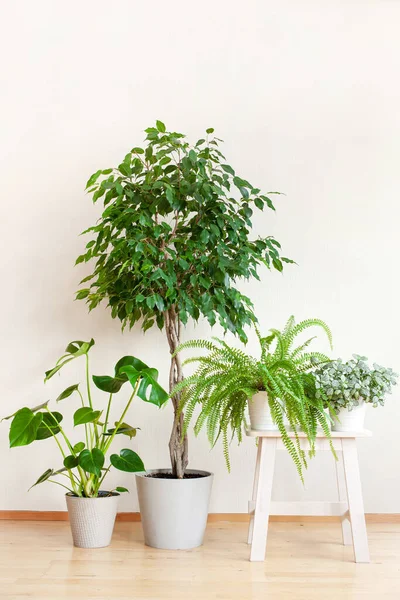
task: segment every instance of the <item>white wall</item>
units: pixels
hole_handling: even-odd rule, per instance
[[[285,191],[277,203],[278,211],[257,217],[256,232],[275,235],[300,266],[287,268],[284,275],[264,273],[262,281],[243,286],[254,299],[262,328],[280,327],[289,315],[324,317],[334,332],[335,354],[347,357],[357,351],[400,371],[398,310],[400,99],[399,2],[379,0],[331,0],[219,2],[96,0],[62,2],[3,0],[1,7],[1,212],[1,415],[55,396],[65,386],[80,380],[76,364],[44,387],[41,378],[71,339],[96,338],[93,358],[97,374],[109,373],[117,358],[130,352],[157,366],[166,385],[168,353],[163,336],[156,331],[143,336],[138,329],[123,335],[104,309],[88,315],[84,303],[72,301],[84,268],[72,268],[84,242],[77,234],[92,223],[98,214],[83,191],[87,177],[98,168],[115,165],[133,145],[141,144],[144,129],[158,118],[195,139],[210,125],[226,140],[226,156],[240,173],[263,189]],[[367,422],[375,437],[359,444],[367,512],[400,512],[399,388],[383,409],[369,410]],[[65,509],[61,488],[44,484],[27,493],[28,487],[47,467],[60,465],[57,450],[51,440],[26,448],[8,449],[8,425],[0,424],[1,470],[0,509]],[[255,451],[251,439],[232,449],[232,475],[226,473],[220,448],[210,452],[203,436],[191,442],[191,466],[214,470],[216,477],[211,509],[215,512],[246,511]],[[172,408],[160,411],[137,401],[129,420],[143,428],[135,444],[149,468],[168,465],[167,445]],[[325,499],[333,492],[333,462],[327,455],[314,460],[303,493],[287,455],[279,458],[274,494],[290,499],[304,496]],[[185,337],[211,334],[206,326],[189,327]],[[121,510],[138,509],[134,493],[122,500]],[[112,479],[135,489],[132,476],[123,475]],[[64,407],[71,416],[75,407],[66,401]]]

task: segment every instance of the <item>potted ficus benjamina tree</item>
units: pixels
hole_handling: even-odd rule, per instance
[[[97,388],[108,394],[105,411],[94,405],[90,379],[89,351],[94,344],[93,339],[88,342],[78,341],[71,342],[53,368],[46,372],[46,382],[74,359],[85,356],[85,385],[73,384],[66,388],[56,399],[57,404],[74,395],[81,405],[73,414],[73,425],[82,437],[74,442],[61,424],[64,416],[56,410],[50,409],[48,401],[31,409],[24,407],[5,419],[11,419],[9,437],[10,447],[26,446],[34,442],[53,438],[61,454],[62,466],[48,468],[31,487],[48,481],[67,490],[66,498],[74,545],[79,547],[92,548],[108,546],[113,532],[119,494],[128,491],[125,487],[117,487],[111,490],[103,489],[104,480],[112,467],[124,472],[133,473],[144,471],[145,467],[140,457],[131,448],[124,448],[117,454],[111,454],[107,465],[107,457],[116,435],[124,435],[132,439],[136,434],[137,428],[128,424],[125,419],[132,402],[136,396],[160,407],[168,398],[168,394],[157,382],[157,371],[133,356],[125,356],[118,361],[113,376],[93,376],[92,380]],[[118,419],[112,418],[114,394],[120,391],[126,382],[132,388],[123,410]]]
[[[144,332],[156,325],[165,332],[170,353],[169,392],[184,378],[178,351],[183,327],[189,319],[197,320],[203,315],[212,326],[218,321],[221,326],[246,340],[244,328],[254,320],[251,301],[234,286],[239,279],[258,278],[257,269],[262,264],[281,271],[286,258],[280,258],[278,242],[272,237],[252,239],[251,234],[253,210],[275,209],[270,197],[237,175],[232,167],[225,162],[212,128],[191,147],[181,132],[167,132],[164,123],[157,121],[156,126],[146,129],[146,147],[133,147],[117,168],[99,170],[90,177],[87,188],[94,202],[103,201],[104,210],[97,224],[85,231],[93,235],[77,262],[95,262],[93,273],[81,282],[91,282],[78,291],[77,298],[86,300],[91,311],[104,299],[108,304],[113,318],[118,318],[124,327],[131,327],[139,321]],[[139,498],[146,543],[164,548],[188,548],[201,544],[205,528],[212,477],[210,473],[188,470],[188,440],[183,428],[184,416],[179,411],[180,393],[172,393],[174,417],[169,445],[171,468],[153,471],[137,478]]]
[[[300,477],[303,482],[303,469],[307,467],[307,458],[297,436],[293,439],[288,435],[287,426],[293,431],[306,433],[310,446],[309,457],[315,454],[315,440],[318,427],[330,438],[329,417],[325,414],[323,400],[308,392],[313,388],[313,369],[331,360],[321,352],[306,349],[314,338],[296,344],[297,337],[311,327],[318,327],[324,331],[331,343],[331,333],[327,325],[319,319],[307,319],[297,324],[291,316],[283,330],[272,329],[267,337],[263,337],[257,332],[260,348],[260,356],[255,358],[217,338],[210,340],[195,340],[183,343],[177,350],[204,350],[203,354],[188,358],[185,363],[198,363],[195,373],[177,385],[174,392],[181,395],[181,409],[185,410],[184,431],[186,431],[196,408],[200,408],[194,427],[196,435],[206,425],[209,442],[213,447],[221,437],[226,461],[229,470],[229,442],[235,436],[239,442],[248,423],[247,412],[248,408],[251,429],[258,431],[279,430],[284,444],[294,462]]]

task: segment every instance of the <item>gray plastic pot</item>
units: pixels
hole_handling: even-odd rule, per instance
[[[109,546],[112,538],[117,509],[119,494],[115,493],[108,497],[107,492],[99,492],[99,497],[95,498],[86,498],[74,496],[70,493],[66,494],[66,500],[74,547],[75,546],[82,548],[99,548]]]
[[[170,473],[171,469],[158,469],[136,474],[136,482],[143,530],[146,545],[157,548],[168,549],[189,549],[202,545],[207,522],[208,511],[213,478],[213,474],[205,471],[191,470],[186,470],[186,474],[199,474],[203,477],[187,479],[168,479],[149,477],[145,476],[157,473]]]

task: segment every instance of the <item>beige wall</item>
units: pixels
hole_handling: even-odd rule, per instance
[[[400,98],[399,2],[387,1],[302,1],[192,2],[176,0],[154,2],[74,0],[68,2],[3,0],[1,7],[1,212],[1,414],[54,397],[65,386],[79,380],[75,365],[44,388],[41,377],[70,339],[95,337],[93,356],[97,374],[108,373],[118,357],[131,352],[159,367],[164,384],[167,380],[167,344],[157,330],[144,336],[137,330],[123,335],[106,311],[98,310],[88,316],[84,303],[72,301],[84,269],[72,266],[84,243],[77,234],[96,219],[96,211],[82,190],[89,174],[112,165],[143,138],[142,130],[158,118],[195,139],[210,125],[226,140],[226,156],[240,173],[262,188],[286,192],[277,203],[278,211],[257,217],[256,232],[276,235],[299,266],[286,268],[284,276],[263,272],[262,282],[242,286],[254,299],[262,328],[279,327],[292,312],[299,318],[318,315],[332,325],[336,355],[348,356],[357,351],[400,371],[398,310]],[[400,512],[399,440],[400,388],[389,400],[385,409],[369,410],[366,420],[375,437],[360,443],[361,465],[367,512]],[[47,467],[60,465],[53,441],[9,451],[6,423],[0,425],[1,470],[0,509],[65,509],[61,489],[47,484],[26,493],[29,486]],[[191,466],[214,470],[216,476],[211,511],[246,511],[255,448],[251,439],[232,449],[232,475],[226,473],[220,448],[210,452],[204,436],[191,441]],[[135,444],[149,468],[168,465],[167,443],[171,418],[170,406],[160,412],[137,401],[129,421],[143,428]],[[274,494],[288,499],[302,497],[326,499],[333,491],[333,465],[330,457],[319,457],[312,464],[304,493],[287,456],[279,458]],[[137,509],[133,477],[122,474],[112,480],[132,487],[132,494],[122,500],[122,510]],[[185,337],[211,334],[206,326],[189,327]],[[64,406],[70,417],[75,407],[66,401]],[[257,350],[253,339],[248,349]]]

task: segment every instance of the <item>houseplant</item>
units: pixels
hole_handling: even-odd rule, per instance
[[[123,328],[140,321],[144,332],[156,325],[166,333],[171,359],[169,381],[170,392],[184,378],[178,349],[182,328],[190,318],[196,321],[203,315],[212,326],[217,320],[223,328],[246,340],[245,327],[254,319],[251,301],[234,286],[238,279],[258,278],[257,269],[262,264],[281,271],[285,262],[293,262],[279,255],[280,244],[272,237],[251,239],[253,209],[274,208],[271,198],[237,175],[219,150],[219,139],[214,136],[211,128],[191,147],[182,133],[167,132],[164,123],[157,121],[156,126],[146,129],[146,148],[134,147],[117,168],[99,170],[90,177],[87,187],[95,202],[104,202],[104,211],[97,224],[85,231],[95,236],[87,244],[85,253],[78,257],[77,263],[95,261],[94,271],[81,282],[86,285],[77,294],[77,299],[85,299],[91,311],[103,300],[107,301],[112,317],[120,320]],[[172,471],[163,469],[154,477],[138,478],[142,517],[148,512],[143,509],[144,496],[152,495],[161,502],[153,511],[151,521],[161,528],[169,520],[173,525],[173,536],[152,541],[146,531],[146,517],[142,519],[147,543],[177,548],[198,544],[205,528],[204,511],[195,510],[189,501],[182,505],[178,500],[187,496],[182,487],[191,488],[196,484],[196,492],[207,508],[210,488],[209,478],[202,476],[195,483],[194,472],[184,474],[188,463],[188,441],[183,429],[183,415],[178,413],[180,397],[178,392],[172,395],[174,418],[169,446]],[[189,529],[196,532],[191,541],[186,537]],[[141,493],[143,486],[151,487],[153,491]]]
[[[307,350],[314,337],[294,347],[297,336],[312,326],[320,327],[326,334],[331,344],[331,333],[327,325],[319,319],[309,319],[296,324],[291,316],[282,332],[273,328],[269,336],[263,337],[257,332],[260,348],[260,358],[254,358],[243,351],[229,346],[225,341],[214,338],[214,342],[203,340],[194,340],[182,344],[177,350],[196,349],[205,349],[207,354],[189,358],[183,364],[197,363],[198,367],[193,375],[188,377],[175,388],[175,392],[181,394],[181,408],[185,410],[184,429],[188,427],[196,407],[200,404],[200,412],[195,422],[194,428],[196,435],[206,424],[209,443],[214,446],[218,438],[222,436],[224,456],[229,470],[229,432],[241,443],[243,428],[247,426],[246,410],[249,406],[251,428],[255,430],[279,429],[283,442],[294,462],[301,479],[303,480],[303,468],[308,464],[297,434],[293,442],[288,434],[285,425],[285,416],[295,434],[300,430],[306,433],[310,446],[310,456],[314,455],[317,426],[321,426],[325,434],[330,437],[328,418],[324,411],[323,401],[308,393],[313,384],[312,369],[330,360],[327,356],[319,352]]]
[[[62,456],[62,468],[48,468],[31,487],[47,481],[57,484],[67,490],[66,498],[74,544],[80,547],[102,547],[110,544],[116,513],[119,493],[129,491],[123,487],[118,487],[113,490],[103,491],[102,485],[111,467],[131,473],[145,470],[142,460],[133,450],[124,447],[119,454],[110,454],[110,465],[105,466],[107,455],[116,435],[124,435],[132,439],[136,434],[136,428],[126,423],[125,418],[135,396],[161,407],[169,396],[157,382],[157,371],[133,356],[125,356],[116,363],[114,376],[92,376],[95,387],[109,394],[105,412],[94,408],[90,378],[89,352],[94,343],[93,339],[88,342],[76,341],[69,343],[65,352],[52,369],[46,372],[45,381],[49,380],[66,365],[79,357],[85,357],[85,389],[81,390],[80,383],[69,385],[56,399],[57,404],[75,395],[82,405],[73,414],[73,423],[82,437],[77,441],[72,442],[61,424],[63,416],[59,411],[49,409],[49,401],[31,409],[24,407],[5,419],[11,419],[9,437],[10,447],[25,446],[37,441],[53,438]],[[133,389],[119,418],[111,425],[113,397],[128,381]]]
[[[371,404],[375,407],[384,405],[385,395],[392,392],[392,386],[396,384],[398,375],[392,369],[383,367],[374,363],[371,369],[365,357],[354,354],[352,359],[346,362],[339,359],[320,366],[314,374],[315,382],[315,395],[318,400],[322,400],[330,410],[334,420],[332,428],[335,431],[359,431],[363,429],[367,404]]]

